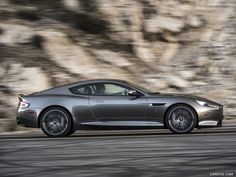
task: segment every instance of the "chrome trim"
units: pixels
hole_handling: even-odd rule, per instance
[[[164,124],[159,122],[153,121],[148,121],[147,124],[149,126],[162,126],[160,127],[164,126]]]
[[[200,121],[199,124],[201,126],[217,126],[218,122],[219,121]]]
[[[80,124],[85,125],[102,126],[165,126],[162,123],[153,121],[97,121],[95,122],[85,122]]]

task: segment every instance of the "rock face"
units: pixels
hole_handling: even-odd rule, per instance
[[[225,105],[225,122],[233,122],[236,118],[236,59],[236,5],[235,0],[205,0],[204,2],[195,0],[144,0],[140,1],[130,0],[85,0],[60,0],[53,3],[49,0],[35,2],[28,0],[21,1],[11,0],[5,0],[0,3],[0,101],[0,119],[4,122],[14,118],[13,111],[17,103],[17,93],[29,93],[71,82],[87,79],[98,78],[116,78],[123,79],[163,92],[174,92],[189,93],[210,98]]]

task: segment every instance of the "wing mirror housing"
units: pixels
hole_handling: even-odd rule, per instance
[[[128,95],[131,96],[139,97],[140,96],[140,92],[139,94],[138,92],[134,90],[130,90],[129,92],[128,90]]]

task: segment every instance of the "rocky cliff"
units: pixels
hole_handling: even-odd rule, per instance
[[[1,130],[12,128],[15,112],[15,108],[18,101],[16,96],[20,93],[29,93],[55,86],[84,79],[99,78],[115,78],[124,79],[163,92],[174,92],[189,93],[210,98],[225,105],[226,122],[230,123],[236,119],[236,63],[235,59],[236,49],[236,0],[230,0],[115,0],[62,0],[58,1],[48,0],[35,1],[31,0],[0,0],[0,118]]]

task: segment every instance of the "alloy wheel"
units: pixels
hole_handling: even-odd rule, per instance
[[[185,133],[189,132],[195,127],[196,119],[195,113],[192,110],[192,109],[186,106],[177,106],[172,109],[171,110],[168,115],[168,122],[169,128],[172,132],[177,133]]]
[[[67,132],[70,127],[69,128],[70,123],[70,119],[67,114],[63,111],[59,109],[53,109],[49,110],[43,115],[41,125],[42,123],[42,128],[45,133],[49,136],[55,136],[53,137],[60,136],[64,136],[65,132],[66,134]]]

